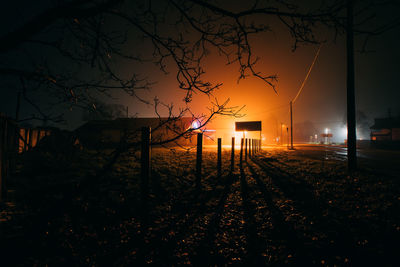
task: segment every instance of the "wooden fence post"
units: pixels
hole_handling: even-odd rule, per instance
[[[248,146],[248,138],[246,138],[245,141],[245,160],[247,163],[247,156],[248,150],[247,152]]]
[[[249,154],[249,158],[251,158],[251,140],[250,137],[248,141],[249,143],[247,147],[247,153]]]
[[[235,171],[234,170],[234,163],[235,147],[235,137],[232,137],[232,141],[231,156],[231,172]]]
[[[197,136],[197,145],[196,164],[196,180],[195,184],[197,189],[199,189],[201,188],[201,184],[202,166],[202,147],[203,135],[202,133],[198,133]]]
[[[244,138],[241,138],[240,154],[240,167],[242,170],[243,155],[244,140]]]
[[[149,127],[142,127],[141,153],[141,190],[142,212],[146,213],[148,196],[149,188],[150,171],[151,165],[150,166],[151,161],[150,145],[151,135],[151,128]]]
[[[221,177],[222,160],[222,139],[220,138],[218,138],[218,142],[217,159],[217,176],[220,177]]]
[[[250,147],[249,152],[251,155],[249,156],[254,156],[254,148],[253,139],[250,139],[249,142]]]

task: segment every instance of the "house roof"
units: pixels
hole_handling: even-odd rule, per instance
[[[154,129],[163,123],[168,121],[168,118],[119,118],[114,120],[95,120],[89,121],[79,127],[75,130],[76,132],[89,131],[97,131],[109,129],[114,130],[136,130],[142,127],[150,127]],[[170,125],[174,125],[178,127],[189,127],[193,119],[194,118],[188,117],[183,117],[178,119],[177,119],[175,123],[171,122]]]
[[[400,128],[400,117],[395,118],[391,117],[387,118],[376,118],[375,121],[374,125],[369,128],[371,129],[385,129]]]

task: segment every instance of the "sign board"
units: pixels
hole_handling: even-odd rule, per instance
[[[331,137],[329,138],[333,137],[333,134],[332,133],[327,133],[329,134],[321,134],[321,137]]]
[[[245,121],[243,122],[235,122],[235,131],[261,131],[261,121]]]

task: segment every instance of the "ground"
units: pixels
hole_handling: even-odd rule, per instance
[[[325,146],[297,146],[294,150],[288,150],[284,147],[267,147],[240,165],[238,152],[235,159],[235,170],[230,173],[230,149],[223,150],[223,171],[221,177],[217,177],[215,148],[209,147],[204,150],[202,184],[201,191],[195,188],[195,151],[174,150],[157,148],[152,150],[152,171],[148,204],[144,211],[140,198],[140,178],[139,153],[134,151],[125,152],[108,171],[106,165],[111,156],[109,152],[79,151],[70,155],[33,152],[21,156],[21,169],[11,184],[14,191],[13,202],[2,204],[0,217],[1,237],[0,250],[2,262],[14,266],[75,266],[137,266],[148,264],[169,266],[182,264],[205,265],[284,265],[309,266],[313,265],[386,266],[397,266],[400,235],[399,151],[359,150],[359,170],[350,174],[346,171],[345,150],[339,147]]]

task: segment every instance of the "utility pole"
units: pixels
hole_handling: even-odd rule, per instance
[[[286,127],[287,133],[287,147],[289,150],[289,136],[288,127]]]
[[[291,137],[290,135],[291,141],[291,148],[289,148],[293,150],[294,149],[293,146],[293,123],[292,108],[292,101],[290,101],[290,116],[291,132]]]
[[[348,170],[351,171],[355,170],[357,167],[356,142],[356,133],[355,90],[354,65],[354,47],[353,20],[353,0],[347,0],[347,27],[346,32],[347,36],[347,40],[346,44],[347,48],[347,119],[348,137],[347,141],[348,165]]]

